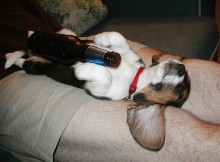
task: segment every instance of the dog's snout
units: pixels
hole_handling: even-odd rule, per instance
[[[185,73],[185,66],[182,64],[178,64],[177,67],[177,72],[179,77],[183,76]]]

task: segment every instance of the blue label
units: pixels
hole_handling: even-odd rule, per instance
[[[92,63],[94,63],[100,65],[105,65],[104,61],[95,59],[88,59],[85,61]]]
[[[99,48],[93,46],[89,46],[86,51],[85,53],[86,61],[89,62],[101,65],[106,65],[104,60],[104,56],[107,51],[105,50],[103,50]]]

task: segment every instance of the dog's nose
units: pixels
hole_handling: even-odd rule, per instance
[[[182,64],[178,64],[177,67],[177,72],[179,77],[183,76],[185,73],[185,66]]]

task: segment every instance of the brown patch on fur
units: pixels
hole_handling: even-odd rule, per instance
[[[169,54],[167,53],[162,52],[158,54],[152,56],[152,63],[156,62],[160,63],[158,62],[164,61],[170,58],[171,58],[181,61],[185,58],[184,57],[172,54]]]
[[[158,91],[153,90],[153,88],[148,86],[149,87],[144,88],[141,92],[143,92],[147,97],[147,99],[156,103],[164,104],[165,106],[168,102],[173,101],[174,101],[178,100],[179,96],[180,95],[176,93],[174,88],[169,86],[168,87],[164,87],[162,90],[157,92]]]
[[[162,146],[164,142],[165,136],[165,107],[160,105],[150,105],[152,106],[144,107],[142,106],[137,108],[133,108],[128,110],[128,119],[127,121],[132,135],[137,142],[138,143],[143,147],[154,151],[159,150]]]

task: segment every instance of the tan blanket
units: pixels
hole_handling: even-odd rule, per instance
[[[111,102],[92,100],[81,108],[70,122],[60,140],[55,156],[58,161],[70,161],[74,160],[79,161],[138,161],[208,161],[217,161],[220,157],[219,153],[220,149],[219,145],[220,139],[220,127],[212,124],[208,124],[204,121],[210,122],[216,124],[220,124],[220,99],[219,83],[220,81],[220,65],[213,62],[191,59],[187,59],[183,61],[188,71],[191,81],[192,90],[188,100],[186,102],[181,110],[167,106],[166,113],[166,137],[164,146],[160,151],[154,152],[144,149],[137,144],[132,137],[126,124],[127,116],[127,110],[125,102]],[[137,46],[142,48],[136,52],[143,58],[147,65],[150,65],[152,55],[162,53],[149,47],[142,47],[137,44],[132,44],[135,51]],[[173,57],[180,60],[180,57],[165,55],[161,56],[161,60]],[[190,113],[196,114],[194,116],[190,115]],[[203,121],[198,120],[197,117],[203,120]]]

